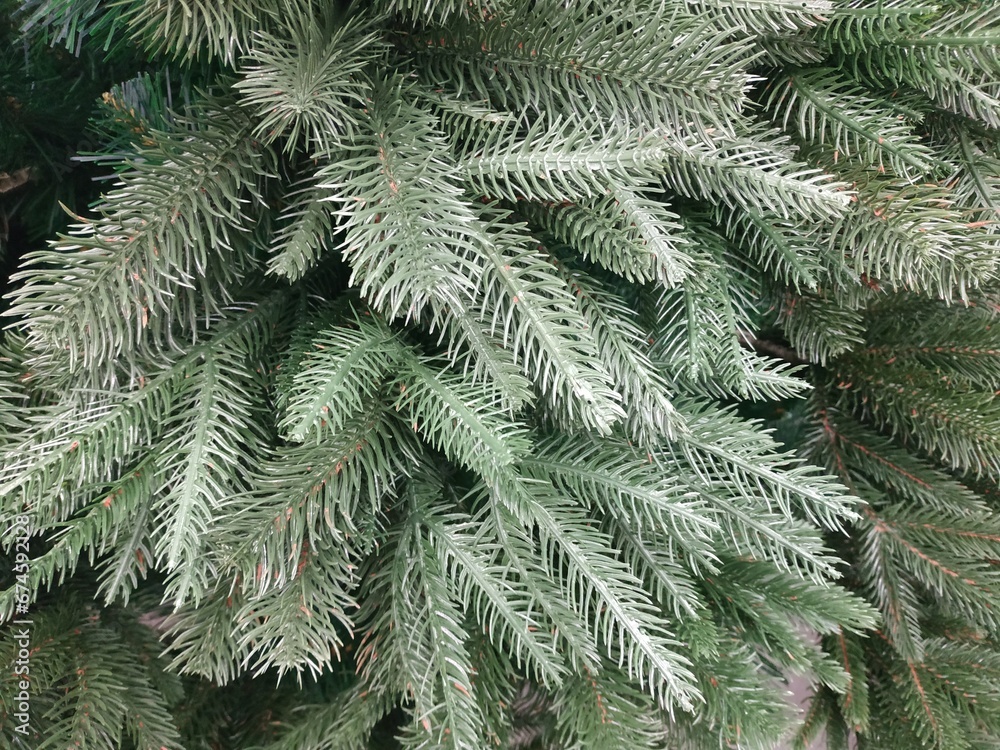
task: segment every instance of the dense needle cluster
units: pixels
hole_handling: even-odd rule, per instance
[[[107,92],[93,125],[116,179],[51,247],[28,254],[12,279],[0,371],[0,512],[6,529],[25,516],[31,524],[32,740],[4,734],[0,747],[356,749],[772,749],[783,736],[802,749],[824,729],[828,748],[974,750],[1000,747],[1000,236],[1000,5],[987,0],[388,0],[347,3],[310,0],[29,0],[20,18],[31,41],[147,57],[147,70]],[[799,437],[786,447],[747,414],[747,402],[782,401]],[[780,690],[788,674],[807,675],[816,685],[807,714],[796,717]],[[0,593],[0,618],[14,620],[22,590],[13,580]],[[11,716],[14,675],[0,672],[0,724]],[[4,630],[0,662],[17,646]],[[13,569],[13,531],[3,545]]]

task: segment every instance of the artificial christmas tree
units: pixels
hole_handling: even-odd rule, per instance
[[[988,748],[1000,745],[1000,523],[996,503],[1000,456],[997,204],[1000,194],[1000,8],[956,0],[669,0],[332,3],[294,0],[212,3],[31,1],[24,10],[30,28],[73,46],[145,50],[153,73],[110,91],[95,127],[122,158],[116,185],[48,249],[28,254],[12,283],[0,392],[0,486],[11,584],[0,597],[6,629],[1,652],[12,665],[30,640],[29,720],[22,722],[18,672],[5,673],[0,702],[7,746],[187,748],[773,748],[789,731],[800,748],[825,727],[828,748]],[[794,456],[747,416],[750,405],[779,401],[795,424]],[[797,721],[778,689],[787,673],[807,674],[817,685],[807,716]],[[201,91],[186,107],[166,108],[169,67]]]

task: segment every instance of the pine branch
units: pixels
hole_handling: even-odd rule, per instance
[[[587,323],[577,310],[572,294],[546,256],[533,248],[537,245],[517,227],[505,223],[505,215],[487,210],[485,217],[491,219],[493,243],[484,247],[484,255],[490,264],[481,295],[481,313],[505,347],[510,348],[526,374],[540,387],[557,414],[571,423],[579,423],[603,433],[625,416],[618,394],[613,390],[612,379],[597,352],[597,344],[587,332]]]
[[[829,0],[810,0],[804,3],[797,0],[688,0],[687,4],[695,14],[708,14],[716,16],[720,22],[751,36],[789,35],[798,31],[822,26],[822,22],[828,19],[836,4]]]
[[[612,131],[575,120],[549,122],[540,118],[521,139],[515,126],[485,128],[482,136],[471,141],[458,165],[465,178],[476,193],[495,199],[546,201],[557,202],[596,198],[607,192],[609,184],[621,186],[625,190],[636,190],[648,186],[670,156],[659,132],[642,135],[630,130]]]
[[[546,685],[559,685],[565,673],[565,668],[551,635],[546,633],[545,622],[534,614],[534,597],[519,587],[499,552],[500,548],[486,527],[478,527],[473,517],[458,513],[443,515],[428,509],[420,518],[431,545],[438,550],[442,570],[450,574],[452,591],[466,610],[473,613],[481,628],[489,634],[490,641],[502,646],[517,662],[519,667],[534,675]]]
[[[374,727],[390,709],[390,704],[385,695],[371,693],[360,684],[335,696],[335,700],[320,704],[302,706],[298,714],[282,722],[282,732],[278,739],[266,745],[262,750],[295,750],[306,747],[316,750],[367,750],[370,736]]]
[[[667,287],[674,286],[692,273],[691,260],[686,251],[687,240],[676,222],[677,217],[660,203],[646,199],[641,194],[617,185],[608,197],[572,202],[536,204],[520,202],[517,211],[587,258],[629,281],[646,282],[655,280]]]
[[[470,388],[460,376],[453,375],[446,370],[436,371],[432,362],[405,353],[400,358],[400,370],[392,387],[400,391],[394,407],[404,412],[414,431],[452,459],[476,471],[485,478],[493,478],[531,448],[523,425],[507,418],[501,405],[488,395],[484,397],[479,388]]]
[[[44,527],[51,518],[44,516],[59,502],[58,487],[71,478],[83,486],[110,480],[116,460],[129,459],[137,445],[148,445],[161,434],[172,407],[173,395],[200,361],[219,349],[232,348],[243,353],[266,342],[269,323],[279,316],[287,299],[282,292],[242,310],[234,309],[214,326],[211,337],[192,345],[160,366],[139,388],[99,399],[87,392],[72,396],[58,409],[42,408],[32,421],[40,426],[5,452],[0,477],[2,494],[9,497],[13,493],[30,500],[29,504],[39,515],[39,526]],[[56,513],[56,520],[63,520],[69,513],[62,511]]]
[[[684,429],[683,423],[672,404],[668,383],[647,355],[648,343],[622,301],[585,274],[575,272],[559,265],[563,277],[575,295],[578,308],[597,344],[603,361],[607,363],[616,386],[623,397],[623,404],[629,416],[630,432],[641,442],[657,442],[660,438],[669,437]]]
[[[301,278],[332,249],[332,234],[336,218],[329,200],[331,196],[329,191],[317,186],[314,179],[306,179],[292,187],[294,188],[286,195],[287,205],[277,219],[282,225],[273,240],[274,245],[267,267],[268,273],[295,281]]]
[[[234,616],[234,627],[239,635],[237,647],[257,676],[273,669],[279,679],[289,672],[294,672],[301,686],[304,672],[315,680],[340,659],[345,635],[349,636],[358,605],[350,593],[357,585],[354,570],[356,566],[342,556],[339,541],[324,543],[316,539],[302,543],[297,560],[294,579],[259,596],[245,599],[242,607]]]
[[[311,13],[302,15],[293,2],[284,20],[287,36],[257,34],[242,67],[243,78],[233,86],[241,95],[241,105],[249,108],[257,115],[253,135],[268,144],[283,138],[285,152],[302,149],[309,153],[331,154],[358,135],[357,106],[365,103],[371,92],[363,71],[382,54],[377,34],[367,19],[357,16],[335,26],[329,10],[322,19]]]
[[[821,246],[811,229],[801,222],[785,220],[775,216],[748,211],[729,211],[723,208],[717,208],[715,218],[716,224],[720,225],[729,241],[749,255],[764,273],[780,279],[785,285],[793,286],[797,292],[802,288],[814,290],[825,273],[824,263],[827,259],[819,251]]]
[[[700,126],[729,128],[738,116],[743,89],[756,53],[744,40],[733,40],[730,29],[722,28],[715,17],[694,14],[676,4],[642,9],[628,2],[619,9],[633,21],[624,27],[615,23],[615,7],[583,2],[571,8],[548,2],[519,7],[513,14],[497,14],[483,22],[456,23],[413,37],[417,66],[429,82],[459,90],[469,89],[475,99],[496,101],[502,109],[566,116],[579,112],[570,102],[585,101],[593,102],[592,123],[633,122],[671,129],[686,128],[693,118]],[[465,62],[470,59],[477,61],[471,72]],[[490,70],[492,75],[476,74],[475,70]]]
[[[869,725],[870,705],[870,693],[864,646],[863,641],[856,635],[842,631],[825,639],[827,650],[841,661],[844,669],[852,678],[847,690],[835,697],[841,713],[848,725],[856,731],[866,731]]]
[[[410,100],[410,89],[397,77],[375,87],[372,100],[361,117],[360,133],[352,142],[351,154],[328,164],[319,173],[319,187],[336,196],[337,212],[347,232],[340,250],[353,269],[351,281],[388,318],[416,316],[432,297],[451,307],[471,306],[482,271],[478,263],[482,246],[490,242],[457,181],[447,143],[437,130],[434,117]]]
[[[415,512],[403,527],[397,529],[385,563],[388,567],[378,575],[385,580],[376,584],[389,588],[389,611],[374,624],[365,649],[358,655],[363,676],[378,672],[375,687],[384,681],[405,690],[412,702],[409,712],[411,721],[404,730],[402,742],[411,746],[429,742],[441,748],[462,748],[475,746],[481,716],[475,698],[472,668],[464,645],[467,639],[458,608],[446,589],[446,580],[437,557],[420,527],[420,509],[440,491],[433,483],[421,481],[409,487],[410,501]]]
[[[791,123],[802,140],[827,145],[845,159],[856,159],[881,171],[887,168],[910,181],[915,181],[938,170],[939,166],[928,147],[919,140],[911,124],[867,95],[864,89],[833,69],[815,69],[794,71],[789,77],[773,81],[768,103],[773,119],[789,131]]]
[[[110,368],[116,358],[131,359],[138,348],[150,344],[165,348],[175,323],[193,331],[232,302],[231,291],[256,266],[246,242],[255,221],[241,210],[247,201],[262,201],[257,186],[270,171],[270,156],[248,137],[248,120],[228,106],[206,108],[199,118],[178,124],[171,132],[155,133],[151,145],[140,150],[115,188],[105,196],[92,220],[78,217],[82,223],[47,250],[27,255],[30,265],[16,277],[25,281],[17,290],[12,313],[29,320],[29,340],[39,349],[68,347],[70,371]]]
[[[785,219],[796,218],[811,220],[832,218],[842,214],[848,205],[850,198],[842,183],[833,182],[830,175],[792,159],[783,138],[774,133],[760,130],[743,134],[714,137],[710,140],[692,137],[682,139],[674,137],[666,141],[669,152],[665,182],[672,189],[684,196],[712,201],[720,201],[733,208],[775,214]]]
[[[558,571],[565,569],[567,579],[564,583],[572,607],[583,607],[587,620],[596,620],[599,635],[631,677],[643,685],[665,707],[690,708],[700,695],[691,683],[693,676],[688,669],[688,659],[676,650],[676,641],[665,632],[646,596],[636,585],[632,572],[606,553],[608,541],[589,527],[585,516],[572,505],[550,493],[543,504],[540,489],[530,490],[534,483],[510,480],[504,484],[505,502],[514,514],[537,527],[541,540],[542,556],[549,568],[549,575],[555,578]]]
[[[347,421],[379,397],[384,384],[399,365],[400,347],[392,332],[384,322],[370,315],[352,310],[355,319],[346,316],[327,325],[309,338],[308,346],[289,377],[287,389],[282,390],[280,404],[284,413],[278,427],[289,440],[301,442],[311,437],[318,441],[323,435],[340,433]]]
[[[302,550],[312,544],[339,541],[343,547],[338,559],[362,554],[375,542],[374,534],[384,502],[393,497],[410,466],[418,460],[422,452],[411,429],[392,416],[384,400],[376,400],[354,416],[338,432],[321,442],[272,449],[255,473],[252,491],[226,501],[226,513],[241,520],[219,534],[231,550],[227,561],[241,573],[247,595],[262,596],[272,588],[288,586],[295,579]]]

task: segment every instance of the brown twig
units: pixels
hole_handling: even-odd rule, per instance
[[[737,332],[741,345],[748,349],[780,359],[793,364],[812,364],[809,360],[804,358],[791,348],[765,339],[760,339],[747,329],[738,329]]]
[[[6,193],[14,190],[27,183],[30,179],[30,169],[26,167],[15,171],[12,173],[0,172],[0,194]]]

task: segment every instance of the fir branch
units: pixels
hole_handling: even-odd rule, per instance
[[[775,121],[780,121],[784,129],[789,130],[791,124],[802,139],[812,143],[825,144],[846,159],[855,158],[882,171],[887,167],[900,176],[914,181],[937,170],[939,166],[928,147],[920,141],[909,122],[868,96],[863,88],[846,79],[837,70],[813,68],[794,72],[785,79],[777,79],[772,82],[768,105]]]
[[[417,67],[430,83],[446,82],[456,90],[470,89],[478,100],[495,100],[503,109],[569,116],[578,112],[569,102],[589,101],[595,104],[590,120],[595,124],[622,121],[671,129],[686,128],[693,119],[705,128],[715,126],[729,130],[738,116],[740,101],[756,52],[743,40],[732,38],[731,29],[721,28],[716,17],[695,14],[675,3],[642,9],[626,2],[621,9],[631,22],[618,26],[614,6],[598,6],[589,0],[571,8],[551,2],[520,6],[513,14],[495,14],[483,22],[455,23],[412,38],[412,45],[418,50]],[[470,69],[465,65],[469,58],[478,62]]]
[[[843,214],[851,198],[841,183],[834,182],[830,175],[792,159],[781,136],[760,130],[734,136],[717,136],[710,140],[691,136],[686,138],[670,137],[666,143],[669,153],[664,180],[670,188],[685,196],[722,202],[731,207],[777,215],[783,218],[826,219]]]
[[[240,104],[253,110],[257,117],[253,132],[255,137],[269,144],[283,138],[285,152],[303,148],[307,153],[331,154],[358,134],[357,107],[369,99],[370,87],[363,72],[381,53],[377,32],[372,28],[370,19],[356,16],[336,25],[329,10],[324,18],[313,13],[301,14],[293,3],[283,21],[287,35],[257,34],[242,67],[243,78],[233,86],[241,95]]]
[[[612,194],[604,198],[572,202],[537,204],[523,202],[518,205],[519,213],[574,249],[584,257],[630,281],[646,282],[655,280],[667,287],[676,285],[691,273],[691,260],[686,251],[687,240],[683,235],[675,214],[666,210],[662,204],[645,199],[640,194],[618,186]]]
[[[626,668],[630,676],[645,686],[666,709],[674,706],[689,709],[700,696],[693,684],[687,658],[678,652],[676,641],[665,632],[644,592],[635,585],[632,572],[605,552],[608,541],[589,527],[585,516],[572,505],[551,493],[542,504],[542,493],[525,480],[511,479],[504,483],[505,503],[515,515],[537,527],[541,540],[542,556],[549,568],[549,575],[555,577],[557,570],[566,569],[567,579],[564,583],[572,607],[583,607],[588,620],[594,621],[605,644],[616,653],[618,663]]]
[[[118,356],[128,360],[145,344],[166,345],[172,325],[181,324],[193,331],[232,302],[231,291],[256,264],[245,242],[254,222],[241,208],[249,201],[263,202],[257,187],[269,170],[270,156],[248,138],[249,121],[231,107],[208,107],[198,119],[178,124],[171,132],[155,133],[149,146],[140,149],[114,189],[104,196],[93,219],[78,218],[82,223],[50,249],[29,255],[30,265],[17,278],[26,280],[18,289],[12,313],[28,319],[27,328],[33,347],[68,349],[70,371],[109,368]]]

